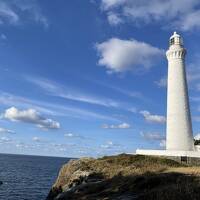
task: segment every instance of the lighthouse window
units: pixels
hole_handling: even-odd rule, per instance
[[[174,38],[170,39],[170,46],[174,44],[175,42]]]

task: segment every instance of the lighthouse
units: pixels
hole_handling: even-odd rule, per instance
[[[188,90],[186,72],[185,66],[186,50],[184,47],[183,40],[181,36],[175,32],[174,32],[169,41],[169,47],[166,53],[166,57],[168,61],[168,69],[167,92],[167,109],[166,132],[166,150],[153,150],[137,149],[135,154],[145,155],[149,155],[173,157],[177,158],[181,160],[187,158],[192,162],[193,158],[200,158],[200,151],[196,148],[195,150],[193,135],[191,117]]]
[[[183,40],[180,35],[175,32],[170,38],[169,43],[169,48],[166,53],[166,56],[168,61],[168,65],[167,98],[167,108],[166,141],[166,150],[194,151],[194,143],[193,139],[191,118],[189,102],[187,82],[185,64],[186,50],[183,45]]]

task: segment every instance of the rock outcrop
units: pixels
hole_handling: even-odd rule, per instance
[[[200,198],[200,186],[199,182],[200,168],[195,168],[195,174],[193,174],[191,169],[176,162],[168,159],[147,156],[129,155],[123,155],[100,158],[101,159],[85,158],[77,160],[72,160],[61,168],[58,177],[49,194],[46,200],[132,200],[137,199],[160,200],[168,199],[173,200],[191,199],[195,200]]]
[[[69,198],[73,193],[77,193],[79,191],[90,190],[94,190],[96,186],[97,187],[104,186],[104,179],[102,175],[93,170],[88,167],[87,164],[91,162],[95,159],[89,158],[81,158],[83,159],[76,160],[72,160],[68,163],[62,167],[59,173],[58,178],[52,188],[47,198],[48,199],[59,199],[57,200]]]

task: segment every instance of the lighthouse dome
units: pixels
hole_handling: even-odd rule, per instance
[[[169,44],[170,46],[175,45],[183,46],[183,41],[181,36],[175,32],[174,32],[172,36],[170,38]]]

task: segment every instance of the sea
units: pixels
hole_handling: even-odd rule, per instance
[[[0,187],[0,200],[45,200],[49,192],[51,187],[55,181],[57,177],[59,171],[62,165],[68,162],[70,158],[47,157],[39,156],[15,155],[4,154],[0,154],[0,181],[4,182]]]

